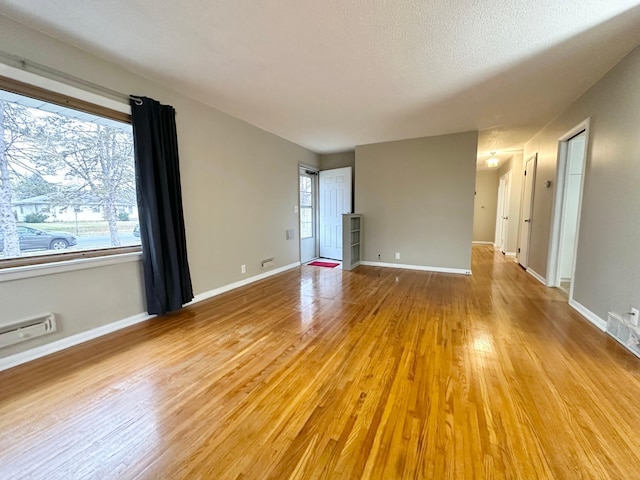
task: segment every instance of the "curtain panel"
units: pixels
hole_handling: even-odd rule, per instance
[[[179,309],[194,298],[188,262],[181,188],[177,137],[174,108],[146,97],[132,97],[131,104],[136,166],[136,174],[140,235],[141,239],[146,300],[148,313],[160,315]]]

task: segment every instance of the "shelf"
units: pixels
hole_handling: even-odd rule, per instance
[[[360,264],[361,254],[361,249],[362,237],[361,239],[362,217],[360,214],[343,214],[343,235],[343,270],[351,270]]]

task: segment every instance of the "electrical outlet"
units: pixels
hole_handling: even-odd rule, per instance
[[[400,259],[400,254],[401,253],[397,252],[395,254],[395,259],[398,259],[396,260]]]
[[[242,274],[246,273],[246,265],[242,264],[244,265],[241,265],[241,273],[244,273]]]
[[[638,326],[639,324],[640,311],[637,308],[631,307],[630,312],[630,323],[635,326]]]

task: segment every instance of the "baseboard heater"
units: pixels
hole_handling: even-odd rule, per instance
[[[619,342],[626,348],[640,358],[640,326],[634,325],[621,315],[613,312],[608,312],[607,333],[617,340]]]
[[[51,313],[42,315],[18,322],[10,325],[0,326],[0,348],[8,346],[51,333],[55,332],[57,329],[55,314]]]

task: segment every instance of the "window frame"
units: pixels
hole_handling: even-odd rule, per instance
[[[65,84],[4,65],[0,65],[0,89],[17,94],[125,123],[131,124],[130,106]],[[68,262],[72,265],[81,263],[91,259],[107,259],[103,257],[122,256],[138,260],[140,255],[130,255],[142,253],[142,245],[135,246],[109,247],[87,250],[4,259],[0,258],[0,274],[5,274],[12,270],[27,267],[36,267],[40,269],[49,264],[54,265],[60,262]],[[81,266],[77,268],[87,268]],[[101,105],[102,103],[110,106]]]
[[[299,173],[299,184],[302,177],[310,180],[310,191],[303,191],[300,184],[298,187],[299,214],[300,234],[300,240],[303,240],[316,237],[315,224],[313,220],[313,215],[315,214],[316,208],[314,196],[314,187],[313,185],[314,179],[312,175],[305,173]],[[311,231],[310,235],[303,236],[302,227],[303,223],[311,225]],[[311,222],[302,222],[303,215],[302,211],[311,211]],[[310,194],[310,205],[303,205],[302,200],[302,194]]]

